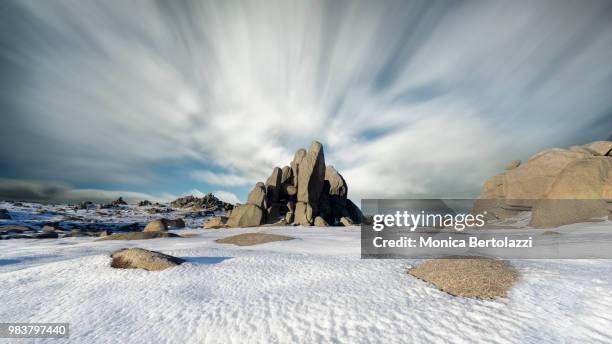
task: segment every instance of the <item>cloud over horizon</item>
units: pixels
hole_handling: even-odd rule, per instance
[[[106,203],[121,197],[129,203],[136,203],[143,200],[147,200],[155,202],[170,202],[178,197],[174,195],[168,194],[154,195],[138,192],[115,190],[91,189],[85,189],[75,188],[69,184],[63,182],[27,180],[17,180],[0,178],[0,197],[4,200],[18,201],[22,200],[42,202],[62,202],[73,203],[86,200],[98,203]]]
[[[349,184],[349,197],[473,197],[486,178],[499,171],[508,160],[525,158],[545,148],[583,143],[609,137],[612,124],[612,64],[612,4],[607,1],[485,1],[384,1],[380,2],[326,1],[57,1],[3,1],[0,17],[0,87],[2,179],[24,180],[23,195],[67,198],[78,195],[81,190],[136,190],[132,196],[177,195],[191,189],[224,191],[242,199],[254,181],[265,180],[274,166],[289,164],[295,150],[317,139],[325,145],[326,162],[337,167]]]

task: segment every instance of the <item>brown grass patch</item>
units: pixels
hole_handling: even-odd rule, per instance
[[[519,275],[516,269],[502,261],[483,257],[447,257],[426,261],[408,270],[408,273],[422,280],[432,284],[441,290],[453,296],[469,297],[487,299],[506,296],[507,293],[518,279]]]
[[[273,234],[261,233],[246,233],[219,239],[215,240],[215,242],[225,244],[233,244],[239,246],[248,246],[262,244],[271,242],[292,240],[296,238],[286,236]]]
[[[176,234],[167,232],[132,232],[128,233],[118,233],[99,238],[97,241],[116,240],[141,240],[158,238],[173,237],[182,237]]]

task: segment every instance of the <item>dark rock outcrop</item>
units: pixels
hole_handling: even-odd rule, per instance
[[[127,201],[126,203],[122,198],[123,197],[119,197],[118,199],[111,202],[110,203],[102,204],[100,206],[101,209],[108,209],[115,208],[120,206],[127,205]]]

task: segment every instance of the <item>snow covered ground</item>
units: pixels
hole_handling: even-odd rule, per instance
[[[499,343],[612,343],[612,260],[511,260],[521,273],[521,279],[506,298],[491,301],[455,298],[407,274],[406,270],[419,260],[360,260],[360,228],[312,228],[282,227],[210,230],[192,227],[174,232],[194,235],[186,238],[166,238],[136,241],[97,241],[92,237],[49,239],[17,239],[0,241],[0,283],[2,287],[0,306],[0,322],[69,322],[70,339],[0,339],[0,343],[44,342],[53,343],[297,343],[329,342],[348,343],[469,343],[476,342]],[[164,271],[120,270],[110,268],[110,252],[121,247],[140,247],[159,251],[186,259],[188,263]],[[293,240],[246,247],[218,244],[213,239],[255,230],[297,237]],[[116,217],[126,222],[146,217],[134,212]],[[612,222],[588,224],[612,230]],[[25,215],[20,221],[33,220]]]

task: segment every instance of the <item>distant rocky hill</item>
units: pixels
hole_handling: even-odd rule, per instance
[[[486,210],[490,219],[504,219],[513,217],[522,211],[532,211],[530,226],[538,228],[556,227],[561,225],[580,222],[596,218],[604,218],[609,215],[610,206],[607,201],[612,201],[612,141],[599,141],[581,146],[574,146],[567,149],[550,149],[534,154],[524,165],[515,160],[506,166],[507,171],[492,177],[485,183],[474,210],[479,213]]]
[[[224,202],[220,200],[212,193],[208,193],[203,197],[199,198],[192,195],[181,197],[171,202],[170,206],[174,208],[192,208],[200,210],[215,211],[228,211],[232,209],[233,205],[229,203]]]
[[[359,208],[348,198],[348,186],[346,181],[334,167],[326,166],[322,144],[314,140],[308,151],[300,149],[296,152],[293,160],[289,165],[282,168],[275,167],[265,183],[261,182],[257,183],[249,194],[247,204],[238,204],[231,213],[227,224],[231,227],[244,227],[275,223],[311,226],[348,225],[361,223],[362,214]]]

